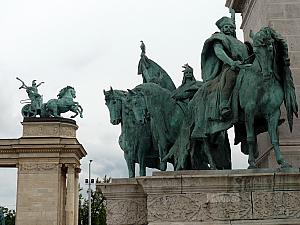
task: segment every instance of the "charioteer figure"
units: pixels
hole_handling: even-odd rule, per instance
[[[18,88],[21,89],[26,89],[26,91],[31,102],[31,106],[36,109],[41,109],[43,101],[42,98],[42,94],[41,96],[38,92],[38,87],[45,82],[40,82],[38,85],[34,79],[32,82],[32,86],[27,86],[24,81],[17,77],[16,79],[22,82],[22,85]]]
[[[31,86],[27,86],[24,81],[17,77],[16,79],[18,80],[23,84],[18,88],[21,89],[25,89],[29,98],[30,99],[22,100],[21,103],[28,103],[30,104],[26,104],[22,109],[22,113],[23,117],[36,117],[37,115],[41,115],[42,107],[43,103],[42,94],[41,96],[38,92],[38,87],[45,82],[36,83],[36,80],[33,80]],[[29,102],[26,100],[30,100],[30,102]]]

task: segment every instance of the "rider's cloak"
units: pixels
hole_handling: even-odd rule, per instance
[[[237,99],[234,95],[235,92],[231,90],[231,96],[228,102],[228,106],[232,109],[232,113],[231,117],[225,120],[221,118],[220,111],[222,97],[222,93],[226,91],[226,80],[229,76],[236,77],[238,72],[231,69],[230,66],[224,63],[216,55],[214,49],[214,44],[219,43],[222,45],[225,52],[232,60],[243,62],[248,58],[248,50],[246,45],[234,37],[220,33],[214,33],[204,44],[201,56],[201,62],[202,76],[204,84],[195,95],[195,104],[193,104],[193,108],[195,119],[195,126],[191,137],[197,139],[206,137],[209,135],[226,130],[231,127],[234,121],[237,120],[237,111],[238,113]],[[234,80],[231,82],[235,82],[235,78]]]

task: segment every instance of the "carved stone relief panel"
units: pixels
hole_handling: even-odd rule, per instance
[[[147,207],[148,211],[148,221],[155,222],[153,221],[161,222],[165,221],[180,222],[189,222],[202,221],[221,220],[252,219],[252,213],[251,196],[250,192],[244,192],[242,193],[195,193],[187,194],[165,195],[148,195]]]
[[[51,172],[52,173],[58,171],[59,167],[59,165],[54,163],[22,163],[18,165],[19,169],[19,173],[26,174],[43,173],[47,173]]]
[[[269,219],[286,218],[300,218],[300,191],[277,191],[275,192],[253,192],[253,213],[255,219],[264,219],[271,218]]]
[[[58,136],[59,134],[59,124],[51,125],[37,125],[33,124],[35,125],[24,125],[23,130],[23,135],[24,137],[29,136]]]
[[[127,224],[142,225],[147,224],[147,218],[146,199],[127,199],[125,200],[108,200],[107,203],[107,224],[110,225],[116,225],[120,224],[124,225]]]
[[[66,126],[62,126],[61,129],[61,136],[68,137],[76,137],[76,129],[75,131],[74,127]]]

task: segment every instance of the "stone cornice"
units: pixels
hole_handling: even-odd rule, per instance
[[[251,14],[253,7],[257,0],[226,0],[226,4],[224,4],[228,7],[232,7],[237,13],[242,13],[243,20],[242,21],[241,28],[242,30],[245,26]]]
[[[42,123],[45,122],[52,123],[56,122],[63,123],[75,124],[76,126],[76,121],[72,119],[66,118],[58,118],[54,117],[46,118],[35,117],[33,118],[25,118],[24,117],[23,122],[38,122]]]
[[[245,1],[248,1],[246,0],[226,0],[225,6],[227,7],[231,7],[232,8],[238,13],[242,13],[244,7]]]
[[[87,154],[83,147],[80,144],[76,145],[33,145],[27,144],[29,145],[8,145],[2,146],[0,144],[0,154],[9,154],[13,155],[21,153],[60,153],[58,154],[67,153],[72,153],[76,154],[79,159],[83,158]]]

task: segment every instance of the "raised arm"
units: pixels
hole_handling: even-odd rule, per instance
[[[36,85],[38,87],[45,82],[40,82],[40,83]]]
[[[19,89],[23,89],[22,88],[26,89],[29,87],[24,83],[25,82],[20,79],[21,78],[16,77],[16,79],[20,81],[21,83],[22,81],[22,86],[19,87]]]

